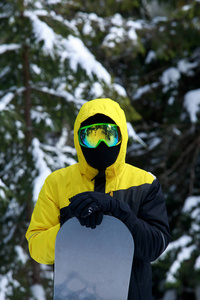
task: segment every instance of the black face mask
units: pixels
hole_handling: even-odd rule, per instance
[[[88,148],[81,146],[82,151],[85,158],[88,164],[94,168],[100,170],[104,170],[115,162],[118,156],[120,149],[120,144],[116,146],[112,147],[108,147],[104,142],[101,142],[97,148]]]
[[[101,142],[97,148],[88,148],[81,146],[82,151],[85,158],[88,164],[94,168],[99,170],[104,170],[115,162],[118,156],[120,149],[121,144],[117,145],[118,146],[109,147],[103,142]],[[115,124],[115,122],[110,118],[102,114],[97,114],[89,118],[81,124],[81,126],[85,126],[97,123],[110,123]]]

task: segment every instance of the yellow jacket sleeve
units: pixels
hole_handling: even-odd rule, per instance
[[[51,174],[46,180],[40,192],[38,200],[34,209],[29,227],[26,233],[26,237],[28,241],[30,254],[33,259],[39,263],[46,264],[53,264],[55,256],[55,242],[58,231],[60,228],[60,209],[58,205],[57,188],[56,184]]]

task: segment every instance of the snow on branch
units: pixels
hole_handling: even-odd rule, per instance
[[[147,145],[139,136],[135,131],[131,124],[132,123],[127,122],[127,127],[129,138],[131,138],[135,141],[140,143],[142,146],[146,148],[147,146]]]
[[[36,138],[33,139],[32,144],[33,149],[32,152],[33,158],[35,163],[35,167],[39,174],[33,181],[33,201],[37,201],[38,196],[46,178],[52,171],[49,166],[52,166],[52,169],[57,169],[62,168],[67,166],[65,165],[71,165],[76,163],[75,159],[72,157],[76,155],[76,149],[66,145],[67,138],[68,134],[64,128],[60,137],[55,146],[45,145],[40,143],[40,141]]]
[[[190,117],[190,121],[193,123],[196,123],[198,121],[197,114],[200,110],[200,89],[195,89],[197,90],[192,90],[186,93],[184,97],[184,106],[187,111],[188,112]]]
[[[0,111],[6,110],[7,105],[11,102],[14,97],[14,94],[11,92],[8,93],[0,99]]]
[[[51,28],[44,22],[40,20],[36,14],[31,11],[26,10],[24,14],[25,16],[29,17],[32,22],[33,27],[33,31],[35,35],[36,39],[37,42],[44,41],[44,45],[43,48],[46,53],[52,55],[50,56],[54,57],[54,47],[56,44],[57,40],[57,36],[54,32],[52,28]]]
[[[190,259],[193,251],[197,249],[196,245],[191,245],[192,239],[192,237],[188,235],[184,235],[175,241],[171,242],[160,259],[164,259],[169,252],[174,251],[172,252],[178,251],[177,257],[176,258],[173,262],[168,271],[167,274],[166,282],[171,283],[175,283],[176,281],[176,275],[181,266],[182,262]]]
[[[19,288],[20,287],[20,283],[16,280],[13,277],[13,272],[11,269],[7,274],[3,275],[0,275],[0,299],[3,300],[9,299],[7,298],[8,294],[7,294],[9,289],[8,288],[8,287],[11,283],[15,288]]]
[[[176,282],[176,278],[175,276],[177,272],[181,266],[181,263],[186,260],[189,260],[193,251],[197,248],[196,247],[195,245],[193,245],[186,247],[182,248],[180,252],[178,254],[176,259],[171,266],[167,274],[167,279],[165,280],[169,283],[174,283]]]
[[[93,73],[94,74],[101,80],[108,84],[112,83],[111,82],[111,77],[107,70],[103,67],[101,63],[96,60],[93,54],[91,54],[91,53],[80,39],[69,34],[68,39],[63,39],[62,42],[63,48],[66,49],[59,54],[61,55],[63,62],[67,57],[70,61],[70,65],[73,71],[77,72],[78,65],[79,65],[86,71],[87,75],[91,78]]]
[[[80,38],[70,35],[66,38],[62,38],[62,36],[55,33],[53,29],[46,24],[45,22],[41,21],[37,15],[31,11],[25,11],[25,15],[30,18],[33,26],[33,31],[35,35],[37,42],[44,41],[43,49],[45,53],[53,58],[56,52],[61,58],[61,62],[65,62],[65,59],[69,59],[70,66],[75,73],[79,65],[84,69],[89,77],[92,78],[94,74],[99,79],[103,81],[107,84],[111,84],[111,77],[110,75],[100,62],[97,61],[92,53],[88,49],[84,44]]]
[[[17,44],[2,44],[4,45],[0,45],[0,54],[2,54],[8,51],[11,51],[19,49],[21,46]]]
[[[35,166],[39,173],[39,174],[35,179],[33,182],[33,200],[36,201],[37,201],[38,196],[44,182],[46,178],[51,172],[50,168],[48,167],[46,162],[45,159],[45,154],[41,149],[39,140],[36,138],[34,138],[32,142],[33,149],[32,152],[35,163]]]

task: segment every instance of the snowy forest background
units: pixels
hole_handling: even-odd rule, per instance
[[[84,102],[95,98],[108,97],[117,101],[125,111],[128,123],[129,141],[126,162],[154,173],[161,182],[166,199],[172,236],[172,241],[165,253],[153,265],[153,294],[155,300],[200,299],[200,56],[200,0],[180,0],[148,0],[41,0],[1,0],[0,5],[0,246],[0,300],[52,300],[52,267],[36,264],[29,256],[25,234],[35,202],[45,178],[52,171],[75,163],[77,159],[73,143],[73,126],[76,115]]]

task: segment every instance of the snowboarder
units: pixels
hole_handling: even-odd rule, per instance
[[[82,226],[94,228],[102,222],[103,215],[108,214],[120,219],[129,229],[134,239],[135,248],[133,264],[129,290],[129,300],[136,299],[148,300],[152,299],[152,289],[151,262],[157,259],[166,248],[170,241],[170,237],[167,213],[164,199],[159,181],[150,173],[125,163],[128,137],[125,114],[118,104],[110,99],[97,99],[86,102],[81,108],[74,125],[74,140],[78,158],[78,163],[56,171],[48,176],[40,192],[26,235],[29,245],[30,254],[35,261],[44,264],[53,264],[55,253],[55,240],[59,229],[69,218],[76,217]]]

